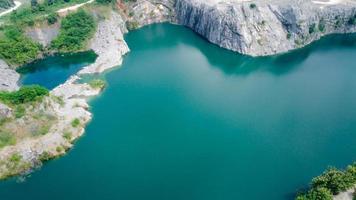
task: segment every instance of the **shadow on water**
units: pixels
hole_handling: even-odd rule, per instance
[[[94,62],[97,56],[93,51],[87,51],[89,52],[84,52],[72,54],[59,54],[35,61],[29,64],[25,65],[21,67],[17,70],[21,75],[21,84],[25,85],[38,84],[48,88],[48,89],[52,89],[60,84],[64,83],[69,77],[79,71],[83,67],[89,64]]]
[[[138,32],[136,34],[149,34],[152,39],[147,42],[147,38],[138,36],[135,34],[129,34],[125,37],[135,37],[135,41],[141,43],[146,42],[146,45],[141,45],[129,44],[130,48],[135,51],[139,51],[148,48],[153,44],[163,48],[168,48],[176,46],[181,43],[198,49],[205,57],[210,64],[228,75],[246,76],[255,71],[265,71],[277,76],[286,74],[294,70],[309,57],[313,53],[323,52],[335,49],[348,47],[352,48],[356,46],[356,34],[339,34],[326,36],[319,40],[303,48],[295,50],[280,55],[261,57],[253,57],[240,54],[229,50],[223,49],[213,44],[206,45],[206,39],[201,37],[197,40],[193,35],[197,34],[190,30],[188,31],[177,26],[170,29],[164,29],[159,25],[143,27],[147,30]],[[127,39],[127,41],[132,41],[134,40]],[[173,35],[178,37],[169,37]]]

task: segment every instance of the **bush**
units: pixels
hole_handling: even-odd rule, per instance
[[[311,190],[305,195],[303,200],[332,200],[333,198],[332,194],[331,193],[328,189],[324,188],[316,188]]]
[[[311,24],[309,27],[309,34],[315,33],[317,31],[316,26],[316,24]]]
[[[73,52],[77,51],[82,50],[85,46],[86,41],[91,37],[95,29],[95,25],[94,18],[83,10],[79,10],[79,11],[68,15],[67,17],[62,20],[60,33],[57,38],[53,40],[51,46],[60,52]]]
[[[321,175],[313,179],[312,178],[311,189],[305,194],[297,195],[296,200],[315,200],[324,199],[328,200],[330,196],[338,194],[339,192],[343,192],[355,186],[356,182],[356,162],[347,167],[345,171],[342,171],[335,168],[330,168]]]
[[[109,4],[113,2],[113,0],[96,0],[97,3],[102,4]]]
[[[12,145],[16,144],[16,139],[13,134],[8,132],[0,131],[0,148],[3,148],[5,146]]]
[[[346,190],[352,186],[352,183],[349,176],[344,172],[339,170],[335,168],[330,168],[321,175],[317,177],[312,180],[312,188],[317,188],[321,187],[329,189],[334,195]]]
[[[5,92],[7,91],[0,92],[0,101],[2,101],[9,104],[18,105],[22,104],[39,100],[45,96],[49,95],[49,91],[45,88],[38,85],[34,85],[32,86],[25,86],[21,87],[18,91],[12,92]]]
[[[318,28],[320,32],[324,32],[325,30],[325,22],[321,20],[318,25]]]
[[[105,87],[105,82],[103,80],[99,79],[93,79],[95,80],[91,80],[89,83],[90,86],[95,89],[101,89]]]
[[[252,9],[255,9],[257,7],[256,4],[252,3],[251,3],[249,7]]]
[[[55,13],[52,13],[47,16],[47,20],[48,24],[51,24],[49,25],[54,24],[58,21],[57,17],[59,16]]]
[[[80,125],[80,120],[77,118],[75,118],[72,122],[72,124],[71,122],[72,127],[76,128],[77,127]]]
[[[0,38],[0,57],[5,60],[9,63],[12,64],[21,65],[27,63],[36,59],[41,49],[41,45],[33,41],[29,38],[23,35],[22,31],[15,27],[5,27],[5,29],[4,36]]]
[[[26,110],[25,109],[22,105],[18,105],[15,109],[15,118],[22,118],[25,114]]]
[[[350,17],[349,21],[348,19],[348,24],[351,25],[356,25],[356,14],[354,16]]]

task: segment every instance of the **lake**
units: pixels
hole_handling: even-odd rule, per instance
[[[105,74],[108,85],[102,94],[90,102],[94,117],[83,136],[66,156],[50,161],[22,182],[11,179],[0,183],[1,199],[10,200],[30,199],[43,200],[76,200],[80,199],[95,200],[235,200],[286,200],[293,199],[297,191],[307,187],[312,177],[317,176],[330,165],[342,168],[356,160],[356,35],[336,35],[327,37],[305,48],[282,55],[258,58],[253,58],[222,49],[209,43],[185,27],[167,24],[156,24],[128,33],[125,38],[131,50],[124,60],[122,67]],[[64,81],[63,76],[67,77],[69,72],[56,76],[49,70],[26,74],[31,81],[51,88],[55,87],[42,81],[43,77],[52,77],[57,85]],[[54,62],[55,66],[67,63],[67,56]]]

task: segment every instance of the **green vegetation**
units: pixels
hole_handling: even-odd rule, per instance
[[[255,3],[251,3],[249,7],[252,9],[255,9],[257,7]]]
[[[58,17],[57,13],[53,13],[55,12],[51,13],[47,16],[47,20],[48,24],[51,24],[49,25],[54,24],[59,20],[57,19]]]
[[[313,25],[312,23],[309,27],[309,34],[315,33],[317,30],[315,22]]]
[[[39,100],[48,95],[49,93],[47,89],[38,85],[34,85],[30,86],[25,86],[21,87],[18,91],[13,92],[1,91],[0,94],[0,101],[12,105],[18,105],[22,104]]]
[[[67,131],[63,133],[63,137],[67,140],[70,141],[72,138],[72,133],[68,131]]]
[[[21,161],[22,157],[22,156],[16,153],[15,153],[12,155],[11,156],[9,160],[10,162],[17,163]]]
[[[2,37],[0,37],[0,58],[4,59],[10,64],[21,65],[32,61],[37,58],[41,50],[41,45],[31,40],[30,38],[26,37],[20,29],[14,26],[6,26],[4,33]]]
[[[109,4],[113,2],[113,0],[96,0],[97,3],[102,4]]]
[[[348,19],[348,24],[351,25],[356,25],[356,14],[354,16],[350,17],[349,21]]]
[[[292,34],[288,32],[286,38],[287,36],[288,41],[290,38],[291,40]]]
[[[15,118],[22,118],[24,116],[26,111],[24,106],[20,105],[19,105],[15,107],[15,113],[14,111],[15,115]]]
[[[356,182],[356,163],[348,166],[344,172],[335,168],[330,168],[321,175],[312,179],[311,188],[307,193],[298,195],[296,200],[332,200],[332,195],[335,195],[339,193],[347,190],[355,186]]]
[[[80,120],[77,118],[75,118],[71,123],[72,127],[76,128],[77,127],[80,125]]]
[[[16,143],[16,139],[13,134],[8,132],[2,131],[0,129],[0,149],[4,147],[5,146],[11,145],[15,145]]]
[[[52,48],[57,50],[60,52],[73,52],[78,51],[84,48],[87,40],[93,35],[95,29],[95,25],[94,18],[83,10],[78,10],[80,11],[70,14],[63,19],[61,23],[61,28],[59,36],[54,40],[52,42]]]
[[[104,88],[106,83],[104,83],[106,82],[100,79],[93,79],[95,80],[91,80],[89,83],[90,86],[95,89],[100,89]]]
[[[33,136],[40,136],[44,135],[48,133],[51,127],[51,124],[48,124],[44,125],[38,128],[33,134]]]
[[[56,149],[57,152],[60,153],[64,150],[62,146],[57,146]]]
[[[30,25],[35,23],[35,22],[47,20],[46,16],[50,13],[55,13],[58,9],[79,3],[83,3],[87,0],[42,0],[44,1],[31,0],[31,6],[27,6],[13,12],[11,14],[9,17],[10,22],[18,27],[22,27]]]
[[[39,160],[42,161],[47,161],[52,157],[51,154],[46,151],[45,151],[39,156]]]
[[[134,30],[138,28],[139,28],[139,23],[136,21],[127,21],[126,24],[127,29],[130,30]]]
[[[11,0],[0,0],[0,10],[3,9],[7,9],[13,6],[14,4],[15,3]]]
[[[320,32],[324,32],[326,27],[325,28],[326,24],[325,26],[325,21],[324,20],[320,20],[319,24],[318,25],[318,29]]]

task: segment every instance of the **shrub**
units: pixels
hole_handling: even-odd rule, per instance
[[[287,33],[287,36],[286,36],[288,40],[291,38],[292,34],[291,33]]]
[[[41,49],[41,45],[33,41],[29,38],[23,35],[22,31],[19,29],[15,27],[5,27],[4,36],[0,38],[0,57],[5,60],[9,63],[12,64],[21,65],[27,63],[36,59]]]
[[[70,14],[63,19],[61,23],[61,29],[59,34],[57,38],[52,41],[51,46],[60,52],[73,52],[78,51],[84,48],[86,42],[92,35],[95,29],[95,25],[94,18],[83,10],[76,11],[77,12]]]
[[[9,160],[11,161],[9,162],[17,163],[21,161],[22,157],[20,154],[16,153],[12,154]]]
[[[52,13],[47,16],[47,20],[48,24],[51,24],[49,25],[54,24],[58,21],[57,17],[59,16],[55,13]]]
[[[318,25],[318,28],[320,32],[324,32],[325,30],[325,22],[322,20],[321,20]]]
[[[66,140],[70,141],[72,138],[72,133],[67,131],[68,132],[64,132],[63,136]]]
[[[71,123],[72,127],[76,128],[77,127],[80,125],[80,120],[77,118],[75,118]]]
[[[96,0],[97,3],[102,4],[108,4],[113,2],[113,0]]]
[[[16,139],[13,134],[8,132],[0,131],[0,148],[2,148],[9,145],[12,145],[16,144]]]
[[[316,26],[316,24],[311,24],[309,27],[309,34],[315,33],[317,31]]]
[[[25,109],[22,105],[18,105],[17,107],[16,105],[15,112],[15,118],[22,118],[25,114],[26,110]]]
[[[95,89],[101,89],[105,87],[105,81],[104,81],[100,79],[93,79],[95,80],[91,80],[89,83],[90,86]]]
[[[351,25],[356,25],[356,14],[354,16],[350,17],[349,21],[348,19],[348,24]]]
[[[0,101],[11,104],[16,105],[22,104],[35,101],[40,99],[44,96],[47,96],[50,92],[45,88],[38,85],[33,85],[31,86],[25,86],[21,87],[18,91],[12,92],[8,92],[4,91],[0,92]]]
[[[256,4],[252,3],[251,3],[249,7],[252,9],[255,9],[257,7]]]
[[[335,168],[330,168],[321,175],[317,177],[312,180],[312,188],[317,188],[321,187],[329,189],[333,194],[337,194],[342,191],[346,190],[352,186],[352,184],[349,179],[349,178],[344,172],[339,170]]]

